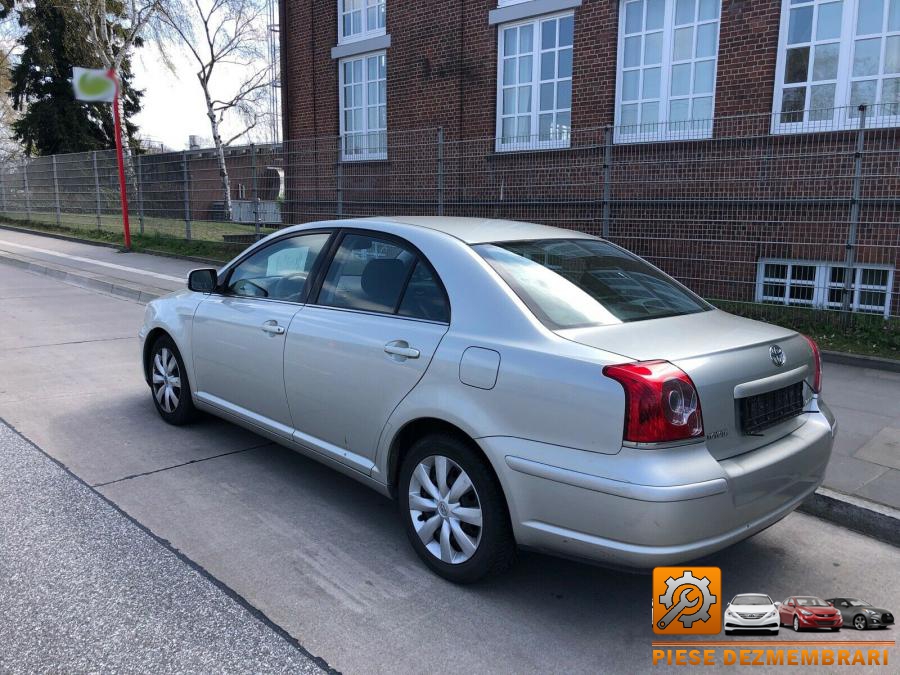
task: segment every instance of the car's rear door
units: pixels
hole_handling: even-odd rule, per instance
[[[325,274],[318,295],[294,316],[288,332],[284,355],[286,392],[295,429],[295,441],[367,474],[372,468],[380,434],[391,412],[421,378],[449,324],[449,306],[445,291],[432,267],[410,243],[387,235],[363,231],[346,231]]]
[[[212,294],[200,304],[194,316],[192,332],[192,349],[195,383],[198,399],[221,410],[235,414],[268,430],[289,437],[292,432],[292,422],[284,389],[283,356],[287,329],[306,297],[311,274],[318,258],[326,250],[332,231],[316,231],[282,238],[254,252],[238,263],[227,274],[220,292]]]

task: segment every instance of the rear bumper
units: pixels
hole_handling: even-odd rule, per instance
[[[806,422],[792,433],[764,447],[727,460],[716,461],[702,444],[655,450],[624,448],[616,455],[604,455],[512,438],[496,437],[478,439],[496,470],[508,500],[515,533],[520,545],[562,555],[633,568],[644,568],[686,561],[717,551],[763,530],[789,514],[821,483],[831,452],[836,425],[830,411],[820,402],[806,417]]]

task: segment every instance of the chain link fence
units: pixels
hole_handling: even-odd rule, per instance
[[[226,243],[237,249],[284,225],[325,219],[385,215],[468,216],[532,221],[601,235],[644,257],[707,298],[738,313],[776,321],[799,311],[816,323],[892,319],[900,313],[896,269],[900,252],[900,130],[883,125],[888,116],[854,108],[836,110],[815,128],[808,124],[797,133],[775,134],[772,115],[743,116],[662,126],[556,130],[537,138],[453,139],[440,129],[373,134],[361,139],[320,138],[289,141],[277,146],[251,146],[226,149],[228,200],[217,154],[209,149],[132,156],[127,160],[132,229],[137,234]],[[81,230],[121,231],[115,156],[112,151],[26,160],[0,168],[0,214],[6,217]]]

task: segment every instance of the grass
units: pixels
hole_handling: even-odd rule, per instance
[[[224,234],[254,234],[254,227],[239,224],[204,221],[193,221],[191,225],[191,240],[185,239],[185,222],[173,219],[145,218],[144,234],[140,233],[139,221],[135,218],[131,221],[132,237],[132,250],[183,256],[200,257],[223,262],[229,260],[242,251],[247,245],[227,243],[222,239]],[[101,216],[100,228],[95,215],[61,214],[60,225],[56,224],[55,213],[36,213],[31,220],[23,219],[21,213],[11,214],[0,213],[0,222],[35,231],[70,236],[89,241],[108,243],[124,246],[121,218],[113,215]],[[262,235],[272,232],[273,228],[261,228]]]
[[[900,359],[900,320],[894,317],[886,319],[880,315],[827,311],[798,307],[788,307],[777,305],[710,300],[719,308],[738,315],[783,326],[805,334],[814,339],[821,349],[894,359]]]

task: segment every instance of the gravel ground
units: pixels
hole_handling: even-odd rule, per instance
[[[0,421],[0,672],[118,672],[315,673],[324,666],[195,569]]]

